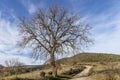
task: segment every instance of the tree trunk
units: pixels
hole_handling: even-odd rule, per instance
[[[50,63],[52,67],[52,71],[53,75],[52,73],[53,77],[55,77],[57,76],[57,71],[55,61],[54,53],[51,53],[50,58]]]

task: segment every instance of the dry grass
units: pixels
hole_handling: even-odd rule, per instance
[[[36,79],[40,78],[40,73],[41,71],[45,71],[46,73],[50,71],[50,69],[45,69],[47,70],[39,70],[28,73],[25,73],[17,75],[17,77],[21,78],[25,78]],[[8,80],[16,77],[16,75],[14,75],[10,76],[4,77],[5,80]]]
[[[40,72],[44,71],[48,76],[48,72],[52,71],[51,70],[51,67],[50,69],[40,70],[35,71],[27,73],[25,73],[17,75],[17,77],[22,78],[26,78],[35,79],[39,79],[40,77]],[[73,68],[73,66],[62,65],[62,70],[58,70],[58,74],[60,74],[64,72],[65,71],[70,70],[68,69]],[[12,79],[16,77],[16,75],[11,75],[13,76],[2,77],[0,80],[3,79],[8,80]]]
[[[98,63],[96,67],[94,67],[94,73],[90,76],[94,79],[92,80],[120,80],[120,75],[119,77],[120,73],[120,62],[110,62],[112,63],[99,64]]]
[[[111,66],[109,63],[109,65],[105,62],[106,63],[95,62],[89,63],[91,62],[87,63],[89,62],[85,63],[84,62],[82,63],[77,63],[77,65],[94,65],[93,71],[94,71],[92,75],[89,77],[92,78],[94,80],[106,80],[107,75],[108,76],[105,72],[108,70],[110,70]],[[28,73],[21,74],[16,77],[25,78],[37,79],[40,78],[40,73],[41,71],[45,71],[47,74],[50,70],[51,72],[51,69],[48,69],[44,70],[40,70]],[[115,80],[120,80],[120,75],[119,77],[120,74],[120,62],[113,62],[111,63],[115,65],[113,65],[115,69],[115,70],[119,72],[119,73],[114,73],[115,76],[113,76],[117,79]],[[75,68],[75,64],[74,66],[70,65],[62,65],[62,70],[58,71],[58,74],[60,74],[66,71],[70,70],[70,68]],[[11,80],[9,79],[14,78],[17,76],[15,75],[12,76],[4,77],[5,80]]]

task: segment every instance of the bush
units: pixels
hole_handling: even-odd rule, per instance
[[[13,70],[11,70],[9,71],[10,75],[16,74],[15,73],[15,71]]]
[[[41,71],[43,72],[40,72],[40,78],[41,76],[40,80],[46,80],[45,76],[45,72]]]
[[[70,68],[71,69],[61,74],[69,75],[76,74],[77,74],[84,70],[86,68],[82,66],[79,68],[74,69]]]
[[[114,66],[117,65],[111,62],[109,62],[108,64],[107,62],[107,68],[109,70],[105,72],[105,80],[117,80],[115,74],[116,76],[116,74],[118,71],[118,69]]]
[[[117,80],[115,74],[116,76],[116,72],[113,70],[109,70],[111,69],[107,70],[105,73],[105,77],[104,80]]]
[[[52,75],[52,72],[50,71],[49,70],[48,75]]]
[[[47,76],[47,80],[64,80],[59,77]]]
[[[45,77],[45,72],[41,71],[43,72],[40,72],[40,76],[43,77]]]
[[[19,78],[17,77],[10,80],[35,80],[33,79],[23,78]]]

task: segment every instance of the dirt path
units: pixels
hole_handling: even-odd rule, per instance
[[[73,79],[69,79],[72,80],[92,80],[92,79],[88,77],[91,72],[91,71],[93,67],[91,66],[86,66],[86,69],[84,70],[80,73],[74,76]]]
[[[74,78],[69,80],[93,80],[91,78],[87,77],[82,77],[80,78]]]

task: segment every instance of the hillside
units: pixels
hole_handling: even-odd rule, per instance
[[[80,53],[78,54],[77,54],[71,57],[65,58],[59,60],[57,61],[63,64],[68,64],[66,65],[62,65],[61,64],[62,68],[61,70],[58,70],[58,74],[59,72],[60,76],[64,76],[63,75],[65,76],[65,79],[63,80],[68,80],[68,78],[72,78],[73,75],[67,74],[68,75],[64,74],[62,75],[61,73],[65,73],[67,72],[68,74],[69,70],[79,67],[80,68],[79,62],[80,63],[84,65],[81,65],[81,66],[85,66],[84,64],[91,64],[86,66],[88,66],[90,66],[94,64],[98,66],[94,66],[93,71],[93,75],[90,75],[90,79],[87,78],[86,80],[91,80],[89,79],[95,80],[99,80],[99,79],[101,80],[101,75],[105,75],[103,74],[106,70],[107,71],[110,69],[108,65],[98,64],[96,64],[96,62],[107,62],[111,61],[113,62],[117,62],[117,65],[114,66],[119,68],[120,64],[120,55],[111,54],[95,53]],[[24,78],[22,79],[27,78],[37,80],[40,78],[40,73],[41,71],[45,71],[47,74],[50,70],[51,72],[51,67],[48,63],[48,65],[25,65],[25,67],[29,69],[25,70],[28,72],[26,73],[27,72],[20,74],[18,74],[17,77],[19,77],[20,78]],[[6,80],[13,78],[15,78],[16,76],[17,75],[11,75],[13,76],[4,77],[5,79]],[[80,73],[80,75],[83,75],[81,74],[86,75],[82,73],[83,74]],[[118,72],[120,69],[117,69]],[[95,62],[95,63],[91,63],[91,62]],[[78,64],[76,64],[77,62]],[[78,80],[80,80],[79,78]],[[120,80],[119,78],[118,80]]]
[[[77,54],[71,57],[65,58],[59,60],[57,61],[63,64],[72,64],[80,62],[107,62],[111,61],[112,62],[116,62],[120,61],[120,55],[111,54],[97,53],[81,53]]]

